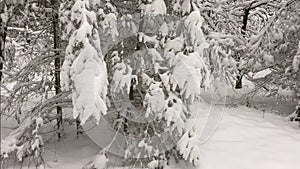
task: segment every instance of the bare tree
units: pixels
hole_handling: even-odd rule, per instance
[[[60,57],[60,53],[58,49],[60,48],[60,41],[59,34],[60,30],[59,25],[59,0],[51,0],[52,7],[53,9],[52,16],[53,34],[53,41],[55,53],[55,59],[54,63],[55,67],[55,75],[54,73],[55,79],[55,93],[57,94],[61,93],[60,75],[61,63]],[[58,137],[59,140],[61,138],[62,120],[62,108],[59,106],[56,107],[58,117],[57,118]]]

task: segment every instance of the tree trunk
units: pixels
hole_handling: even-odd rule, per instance
[[[243,25],[241,29],[242,29],[242,32],[241,32],[244,36],[246,33],[248,20],[249,12],[250,12],[250,8],[246,8],[244,11],[243,21]]]
[[[238,75],[237,77],[235,89],[241,89],[242,87],[242,81],[243,75]]]
[[[81,123],[79,118],[80,117],[76,118],[76,135],[78,139],[79,137],[80,136],[78,135],[83,134],[83,126],[82,128]]]
[[[3,64],[5,59],[4,54],[5,56],[5,44],[7,29],[7,25],[6,21],[2,20],[2,17],[0,17],[0,83],[2,83],[3,74],[2,72],[3,68]],[[5,6],[5,2],[1,2],[0,5],[0,14],[2,14],[6,11],[4,11]]]
[[[244,35],[245,37],[246,33],[248,20],[248,18],[250,10],[250,8],[246,8],[244,11],[243,21],[242,32],[241,31],[242,35]],[[243,77],[242,70],[239,70],[238,74],[239,73],[239,75],[237,77],[235,88],[236,89],[241,89],[243,85],[242,84],[242,79]],[[238,59],[239,63],[240,61],[240,56]]]
[[[55,66],[55,75],[54,73],[55,79],[55,91],[56,95],[60,93],[61,93],[60,74],[61,62],[59,50],[61,41],[60,42],[59,31],[60,31],[59,24],[59,5],[59,0],[51,0],[51,4],[53,9],[52,17],[53,35],[54,42],[55,58],[54,64]],[[59,106],[58,105],[56,109],[57,111],[57,121],[58,135],[58,139],[62,138],[61,137],[62,125],[62,108]]]

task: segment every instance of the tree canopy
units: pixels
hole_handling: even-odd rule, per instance
[[[24,157],[33,156],[37,159],[35,165],[39,166],[43,164],[42,150],[44,144],[58,134],[60,140],[63,133],[63,122],[76,123],[79,131],[81,126],[93,118],[98,125],[103,117],[117,131],[128,138],[124,152],[124,159],[145,158],[149,169],[167,165],[166,156],[174,149],[181,159],[196,165],[200,157],[199,145],[203,140],[199,140],[201,131],[196,117],[203,109],[204,101],[202,94],[206,92],[212,92],[217,102],[223,102],[224,86],[238,89],[243,78],[253,82],[256,88],[241,98],[243,105],[250,98],[263,91],[265,97],[285,97],[300,101],[300,2],[296,0],[224,0],[220,1],[210,0],[76,0],[69,1],[60,0],[0,0],[0,47],[1,117],[14,117],[19,126],[1,142],[1,159],[6,159],[13,153],[21,162]],[[300,109],[290,118],[294,120],[300,119]],[[100,169],[104,168],[96,161],[90,165]],[[279,94],[284,90],[293,91],[288,96]],[[99,155],[99,159],[104,159],[106,148]]]

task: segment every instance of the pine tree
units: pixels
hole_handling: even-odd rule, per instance
[[[36,167],[43,166],[43,148],[46,141],[43,132],[52,121],[58,120],[58,127],[53,128],[53,133],[62,139],[62,110],[68,116],[68,109],[72,108],[73,118],[77,120],[78,134],[81,126],[93,119],[99,124],[103,119],[127,140],[123,154],[127,165],[141,163],[140,167],[157,168],[167,168],[171,154],[176,155],[176,161],[184,160],[196,165],[200,158],[200,145],[207,141],[202,134],[197,115],[203,111],[206,105],[201,95],[210,89],[221,100],[226,96],[218,84],[234,87],[243,87],[239,83],[244,77],[256,83],[256,88],[240,100],[252,98],[260,89],[269,90],[268,96],[279,96],[280,89],[285,88],[294,90],[296,94],[292,98],[299,100],[299,17],[289,17],[299,15],[299,2],[294,0],[280,1],[240,1],[226,0],[222,1],[174,0],[129,0],[125,1],[113,0],[84,0],[62,1],[52,0],[50,1],[0,1],[1,24],[0,35],[0,71],[1,93],[5,89],[5,103],[1,103],[1,116],[13,116],[20,126],[1,141],[1,160],[15,155],[21,161],[28,156],[32,156],[36,161]],[[116,136],[110,144],[101,151],[86,167],[91,168],[104,168],[108,159],[106,155]],[[266,69],[272,69],[271,74],[256,81],[251,75]],[[290,120],[299,120],[299,105],[292,115]],[[27,108],[28,103],[33,101],[34,105]],[[277,87],[275,93],[271,85]]]

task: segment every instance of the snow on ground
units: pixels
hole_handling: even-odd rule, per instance
[[[300,165],[299,157],[300,155],[300,129],[298,125],[290,122],[280,116],[244,107],[236,108],[225,108],[221,123],[216,131],[209,141],[201,146],[201,156],[200,165],[196,168],[203,169],[297,169]],[[67,131],[66,139],[54,145],[53,144],[46,148],[46,154],[45,156],[48,166],[54,169],[79,169],[89,161],[94,159],[95,155],[99,152],[101,148],[97,147],[87,136],[83,135],[76,139],[76,135],[73,127],[65,130]],[[177,169],[182,168],[194,168],[190,165],[187,167],[185,161],[178,164],[172,164],[171,168]],[[120,163],[120,159],[111,156],[109,167],[114,168],[113,164]],[[199,118],[205,118],[204,115]],[[55,146],[56,148],[56,156],[55,153]]]
[[[271,169],[296,169],[300,165],[300,161],[298,160],[300,153],[300,129],[276,115],[266,113],[263,118],[262,113],[243,107],[236,109],[226,109],[221,123],[211,140],[202,146],[201,151],[202,149],[201,169]]]

